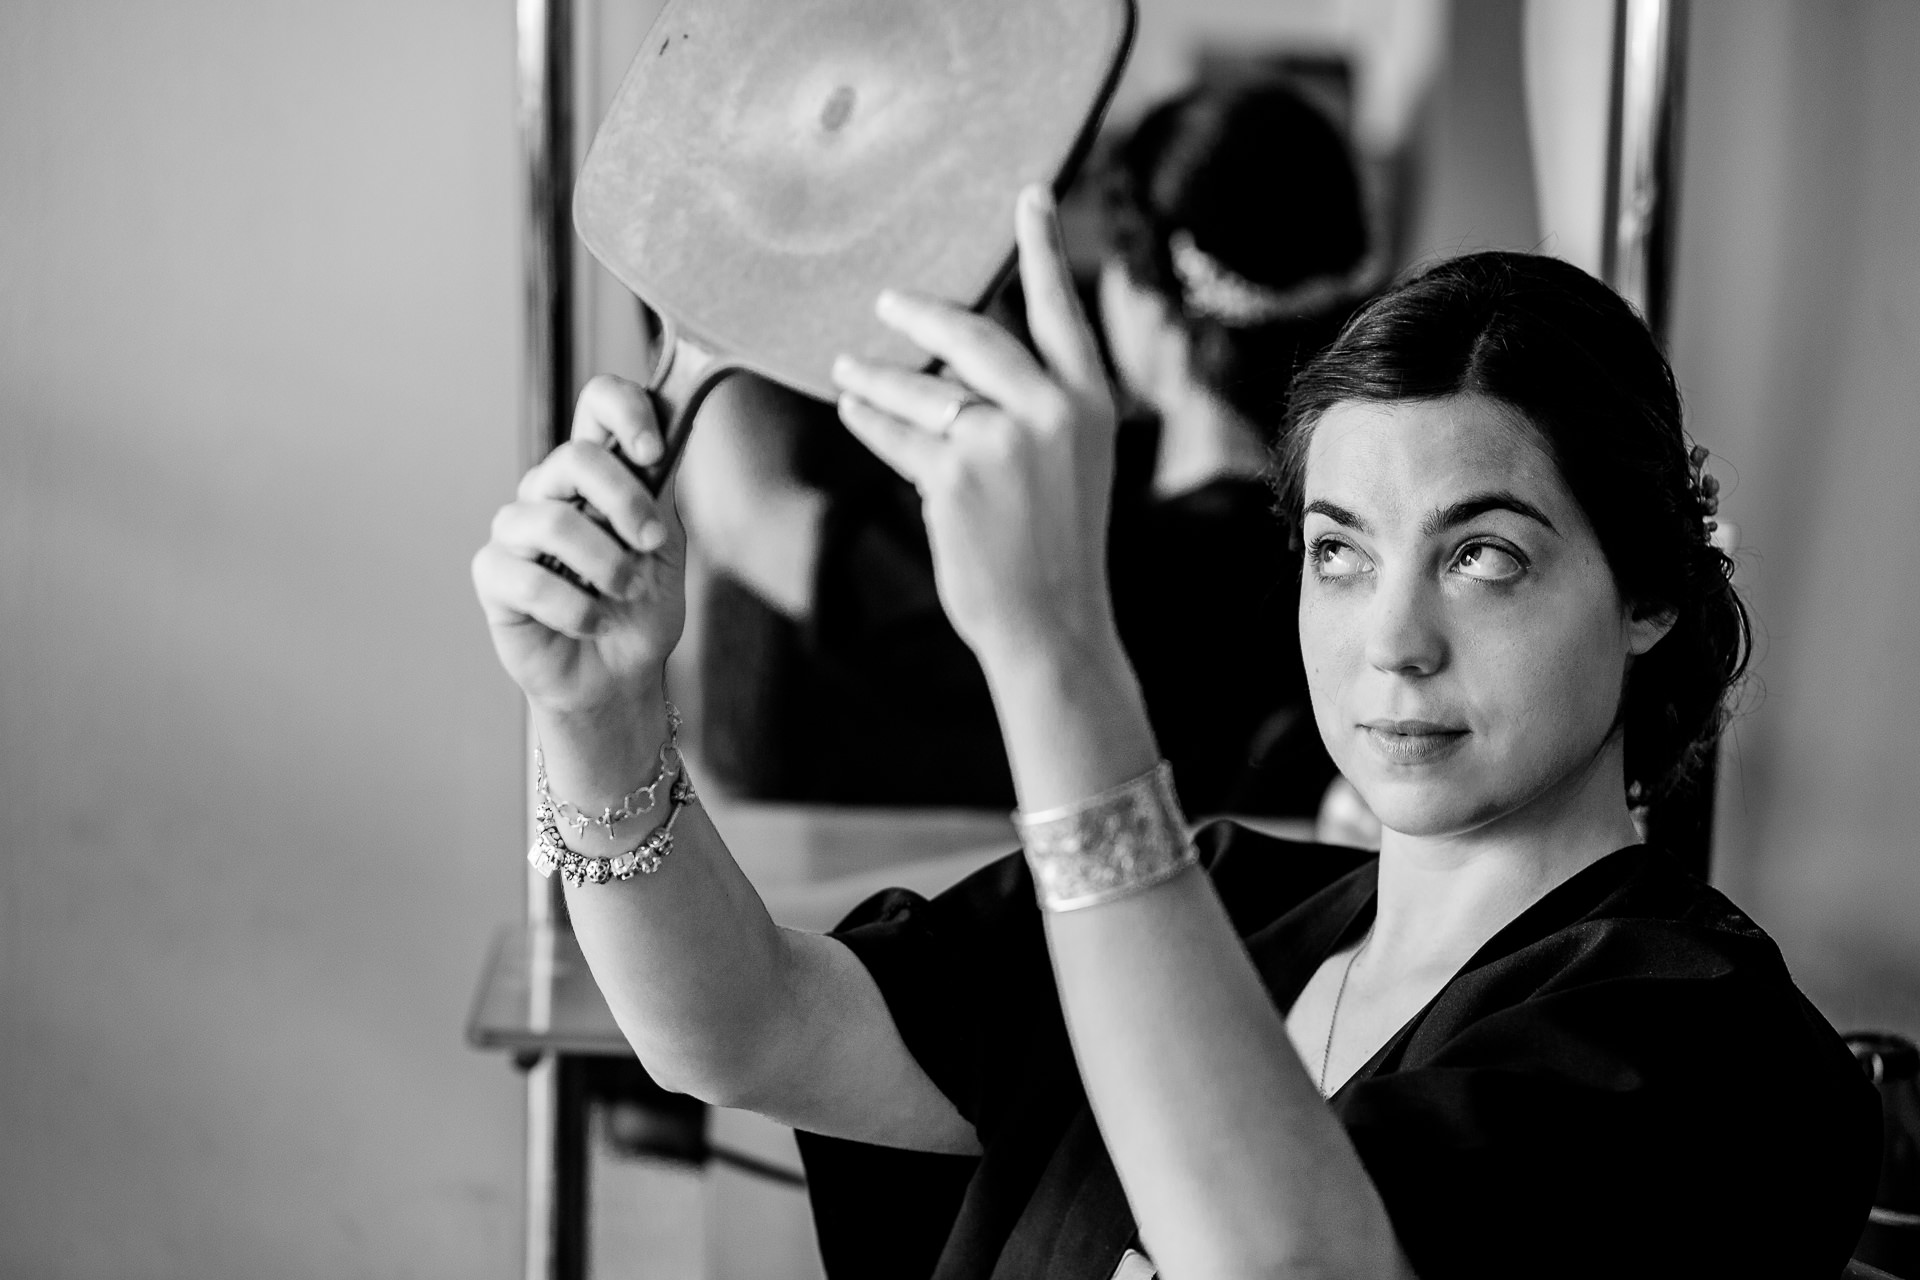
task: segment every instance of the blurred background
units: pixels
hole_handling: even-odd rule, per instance
[[[469,1050],[462,1031],[491,934],[523,912],[524,737],[518,697],[494,665],[466,567],[521,467],[522,217],[512,5],[431,0],[303,4],[249,0],[10,0],[0,7],[0,1191],[0,1273],[10,1277],[505,1277],[521,1271],[524,1085],[504,1057]],[[1803,986],[1837,1026],[1920,1032],[1920,778],[1910,746],[1920,703],[1920,292],[1920,7],[1902,0],[1693,0],[1688,21],[1670,348],[1698,438],[1712,449],[1742,541],[1741,580],[1763,628],[1757,681],[1721,757],[1713,874],[1780,942]],[[1576,118],[1542,144],[1522,52],[1545,31],[1609,30],[1576,0],[1143,0],[1137,50],[1110,117],[1118,125],[1195,77],[1253,58],[1340,69],[1354,142],[1392,208],[1399,262],[1485,247],[1544,249],[1593,266],[1592,158]],[[653,1183],[611,1210],[649,1242],[607,1252],[601,1274],[810,1274],[786,1237],[729,1272],[727,1236],[805,1227],[792,1205],[749,1220],[693,1185]],[[581,7],[582,141],[659,6],[652,0],[596,0]],[[582,257],[580,368],[641,374],[632,300]],[[670,1242],[634,1225],[640,1200],[695,1224]]]

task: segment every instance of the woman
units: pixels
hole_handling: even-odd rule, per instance
[[[1352,155],[1336,127],[1285,83],[1200,85],[1153,107],[1107,153],[1090,178],[1102,249],[1098,330],[1130,409],[1121,431],[1109,551],[1116,620],[1161,749],[1178,769],[1194,812],[1312,815],[1332,773],[1311,722],[1294,636],[1294,580],[1269,572],[1286,547],[1264,476],[1288,377],[1332,335],[1372,280],[1367,219]],[[1007,807],[1014,795],[988,688],[977,662],[940,610],[917,494],[833,424],[831,407],[743,378],[708,402],[680,486],[692,535],[719,572],[707,590],[708,640],[702,652],[702,759],[731,790],[761,798]],[[1017,325],[1018,290],[1000,299]]]
[[[883,895],[828,938],[776,929],[695,800],[672,805],[674,850],[653,875],[570,890],[574,928],[618,1020],[656,1080],[723,1105],[757,1109],[802,1130],[831,1273],[956,1277],[1609,1275],[1835,1275],[1864,1222],[1879,1141],[1874,1099],[1838,1039],[1794,987],[1769,939],[1722,897],[1636,844],[1627,798],[1664,787],[1716,725],[1744,657],[1745,619],[1704,529],[1706,488],[1691,464],[1666,363],[1631,310],[1576,268],[1527,255],[1485,254],[1440,265],[1370,305],[1296,383],[1282,470],[1286,509],[1302,535],[1301,647],[1326,748],[1385,825],[1380,855],[1268,841],[1222,823],[1187,844],[1109,607],[1103,552],[1115,417],[1092,337],[1075,303],[1044,194],[1026,193],[1015,219],[1037,359],[990,322],[927,300],[885,295],[879,314],[943,363],[950,378],[844,361],[842,419],[921,492],[942,602],[990,680],[1019,791],[1027,856],[989,868],[933,901]],[[671,502],[653,504],[609,450],[657,456],[656,430],[635,390],[603,379],[582,395],[574,441],[531,472],[474,565],[500,658],[527,694],[556,796],[597,811],[651,772],[667,727],[659,673],[679,631],[682,540]],[[590,855],[626,849],[665,807],[614,832],[568,836]],[[533,562],[554,555],[600,589],[590,596]],[[577,495],[605,514],[606,529],[568,505]]]

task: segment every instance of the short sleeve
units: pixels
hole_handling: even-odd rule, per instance
[[[1023,859],[1015,853],[974,873],[930,901],[905,890],[889,890],[868,900],[847,917],[832,935],[854,952],[873,977],[910,1053],[986,1141],[1020,1063],[1030,1055],[1033,1036],[1061,1021],[1031,881]]]
[[[1877,1167],[1878,1103],[1831,1031],[1780,972],[1778,982],[1733,969],[1688,971],[1667,956],[1656,970],[1646,937],[1598,930],[1577,943],[1589,952],[1545,989],[1462,1027],[1448,1027],[1445,1009],[1429,1019],[1405,1066],[1361,1079],[1335,1097],[1335,1106],[1385,1203],[1414,1271],[1425,1280],[1456,1276],[1839,1275],[1863,1223]],[[1493,1007],[1488,991],[1455,990],[1451,998]],[[1517,965],[1487,982],[1523,981]]]
[[[1034,1063],[1073,1065],[1033,884],[1023,856],[1015,853],[986,866],[930,900],[904,890],[886,890],[858,906],[831,934],[859,957],[876,982],[907,1047],[933,1081],[988,1142],[1016,1096],[1031,1080]],[[1195,832],[1195,846],[1239,934],[1253,935],[1329,886],[1371,866],[1372,856],[1361,851],[1275,839],[1229,821],[1214,821]]]
[[[799,1138],[822,1256],[833,1279],[928,1276],[950,1241],[983,1275],[1037,1190],[1084,1104],[1045,946],[1042,922],[1024,860],[1017,854],[990,865],[931,900],[898,889],[878,895],[859,906],[834,933],[870,971],[910,1052],[977,1131],[988,1155],[981,1161],[888,1150],[804,1133]],[[1368,865],[1362,853],[1278,841],[1232,824],[1215,822],[1196,834],[1196,843],[1240,932],[1257,930],[1334,881]],[[1050,1182],[1055,1206],[1078,1203],[1076,1190]]]
[[[1044,938],[1024,861],[1016,854],[989,865],[931,900],[905,890],[886,890],[857,907],[831,935],[852,950],[872,975],[910,1053],[988,1143],[1008,1105],[1021,1065],[1051,1012],[1054,1034],[1064,1039],[1045,956]],[[910,1277],[930,1274],[959,1213],[978,1159],[894,1150],[801,1132],[799,1140],[823,1263],[835,1280],[863,1277]]]

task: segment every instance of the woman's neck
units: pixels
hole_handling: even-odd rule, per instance
[[[1265,473],[1269,457],[1256,429],[1222,397],[1192,385],[1155,398],[1161,426],[1153,483],[1154,496],[1165,499],[1191,492],[1216,479],[1240,476],[1255,478]]]
[[[1578,778],[1500,818],[1469,831],[1442,836],[1413,836],[1387,829],[1382,834],[1377,913],[1368,950],[1387,969],[1457,971],[1489,939],[1555,887],[1612,852],[1639,842],[1625,799],[1618,739]]]

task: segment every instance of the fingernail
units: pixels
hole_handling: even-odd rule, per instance
[[[667,532],[664,525],[657,521],[649,520],[639,529],[636,550],[643,552],[650,552],[656,550],[664,544],[667,539]]]

